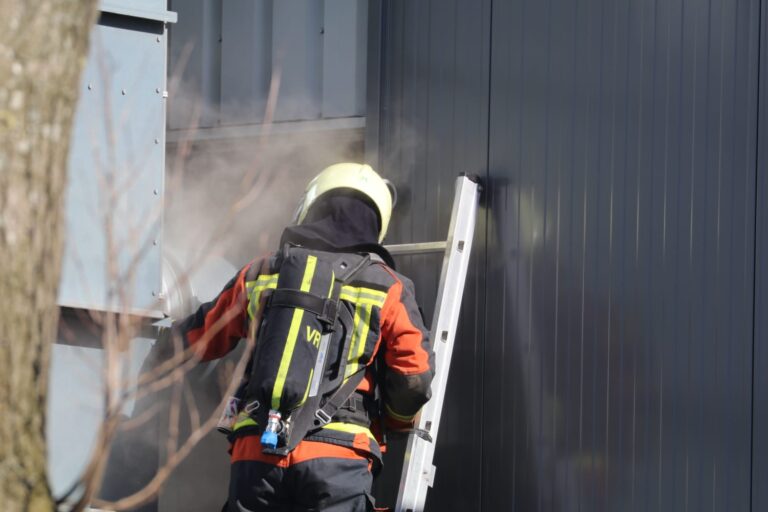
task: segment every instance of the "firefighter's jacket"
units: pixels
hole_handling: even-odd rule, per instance
[[[377,385],[384,403],[385,424],[391,428],[406,428],[412,426],[414,416],[430,396],[430,384],[434,374],[434,356],[423,320],[415,299],[413,284],[374,255],[370,263],[342,287],[340,299],[354,306],[354,324],[348,357],[347,374],[351,375],[361,366],[367,366],[366,374],[356,391],[372,395]],[[203,361],[219,358],[231,351],[241,339],[246,337],[257,320],[268,295],[276,287],[278,279],[277,257],[273,256],[254,260],[239,271],[214,300],[201,306],[196,312],[174,326]],[[380,432],[377,426],[372,427],[376,435],[369,429],[360,425],[339,422],[335,420],[306,438],[364,449],[379,457]],[[235,426],[234,435],[257,432],[258,426],[242,412]],[[245,447],[235,444],[233,460],[237,458],[239,449],[253,450],[253,446]],[[382,361],[383,371],[373,372],[375,359]]]

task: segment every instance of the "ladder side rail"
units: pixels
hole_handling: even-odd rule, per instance
[[[456,194],[450,221],[447,245],[443,262],[431,332],[432,345],[435,352],[436,374],[432,384],[432,398],[424,407],[416,421],[416,429],[427,432],[432,438],[431,442],[412,432],[408,438],[395,512],[422,512],[428,487],[432,485],[434,474],[433,459],[448,377],[463,292],[473,240],[479,195],[479,185],[466,177],[458,177],[456,185]]]

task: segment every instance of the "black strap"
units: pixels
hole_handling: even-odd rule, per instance
[[[367,367],[363,366],[344,383],[316,412],[315,415],[320,424],[317,426],[328,424],[339,409],[355,391],[365,376],[365,371]]]
[[[338,305],[336,300],[324,298],[311,293],[293,289],[279,288],[274,291],[270,296],[268,304],[271,307],[301,308],[316,315],[321,322],[331,325],[336,322],[337,311]]]
[[[365,397],[359,392],[354,392],[342,405],[338,410],[345,410],[354,413],[367,410],[367,403]]]
[[[356,265],[350,267],[348,261],[348,257],[343,256],[334,263],[335,280],[343,283],[347,283],[358,273],[369,265],[371,258],[369,254],[364,254],[359,260]]]
[[[336,389],[341,386],[344,377],[346,373],[346,367],[348,363],[347,356],[349,352],[354,328],[354,318],[352,313],[346,305],[341,304],[338,309],[337,321],[341,321],[346,328],[342,342],[338,354],[340,363],[336,366],[333,377],[323,383],[320,394],[324,396],[331,390]],[[326,366],[331,363],[331,359],[326,359]],[[338,326],[334,325],[333,329],[336,330]]]
[[[353,314],[344,306],[338,308],[337,318],[344,317],[349,328],[341,348],[341,355],[336,376],[326,383],[326,389],[332,389],[337,386],[336,390],[315,413],[316,420],[320,422],[320,425],[330,422],[337,411],[355,391],[365,375],[366,367],[360,367],[344,384],[338,385],[338,381],[343,379],[346,373],[347,360],[353,332],[355,327]],[[370,264],[370,255],[365,255],[358,263],[337,278],[337,284],[340,290],[341,284],[350,280]],[[335,289],[334,297],[338,298]]]
[[[369,428],[373,420],[378,417],[377,406],[373,396],[356,390],[342,405],[337,411],[333,418],[333,421],[356,424],[364,427]]]

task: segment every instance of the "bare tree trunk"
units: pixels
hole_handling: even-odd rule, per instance
[[[62,250],[63,202],[70,131],[76,104],[79,78],[87,53],[89,31],[96,16],[96,0],[0,0],[0,511],[51,511],[54,507],[46,475],[45,415],[50,344],[55,338],[58,314],[56,303]]]

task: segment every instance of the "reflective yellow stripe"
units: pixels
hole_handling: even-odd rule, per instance
[[[349,351],[347,357],[348,363],[345,370],[345,381],[353,373],[352,362],[353,358],[351,354],[355,353],[355,348],[359,339],[361,327],[361,320],[360,315],[361,311],[361,307],[357,306],[355,310],[352,332],[352,336],[350,342]]]
[[[278,274],[274,274],[270,275],[261,275],[254,281],[250,281],[246,282],[246,290],[249,298],[248,313],[250,319],[255,318],[259,304],[261,295],[265,289],[275,289],[277,284]]]
[[[348,363],[345,372],[345,380],[359,370],[359,361],[365,351],[366,344],[370,325],[372,308],[375,307],[382,308],[387,296],[386,292],[371,288],[343,285],[339,299],[353,303],[355,307],[355,313],[350,348],[347,357]]]
[[[323,429],[338,431],[349,433],[354,435],[362,433],[366,434],[371,440],[376,441],[375,437],[373,435],[369,429],[360,425],[338,422],[331,422],[324,426]]]
[[[272,409],[279,409],[280,401],[296,342],[303,317],[304,309],[295,308],[285,347],[278,371],[273,391],[271,403]],[[312,255],[308,255],[304,274],[301,286],[301,291],[306,292],[310,290],[312,280],[316,266],[317,261],[317,257]]]
[[[370,323],[371,313],[371,305],[367,305],[362,308],[365,314],[362,320],[362,331],[360,336],[358,340],[358,347],[356,357],[357,362],[363,354],[367,340]]]
[[[237,430],[244,427],[251,426],[258,426],[257,422],[249,416],[244,413],[240,413],[239,418],[243,418],[238,420],[233,427],[233,431]]]
[[[415,414],[410,416],[406,416],[398,414],[392,410],[388,404],[385,404],[385,409],[387,414],[393,418],[399,421],[406,422],[410,422],[415,418]]]
[[[310,372],[310,373],[305,392],[301,402],[302,402],[302,405],[306,400],[312,383],[314,371],[313,367]]]
[[[277,273],[269,275],[259,275],[255,281],[246,281],[246,289],[258,288],[262,289],[266,287],[270,287],[275,286],[277,282],[278,274]]]
[[[290,364],[301,323],[303,318],[304,310],[297,307],[294,311],[283,355],[281,360],[272,394],[271,405],[272,409],[279,409],[281,397]]]
[[[364,352],[367,340],[371,314],[371,305],[358,305],[355,314],[354,318],[353,337],[350,344],[350,348],[348,356],[348,363],[345,372],[345,379],[354,374],[359,368],[359,361]]]
[[[304,274],[301,287],[301,291],[308,292],[310,291],[311,285],[312,280],[316,266],[317,261],[317,257],[311,255],[307,255],[307,263]]]
[[[360,287],[355,287],[346,285],[342,287],[340,298],[341,300],[345,300],[357,304],[363,304],[375,306],[381,308],[386,300],[386,292],[370,288]]]

